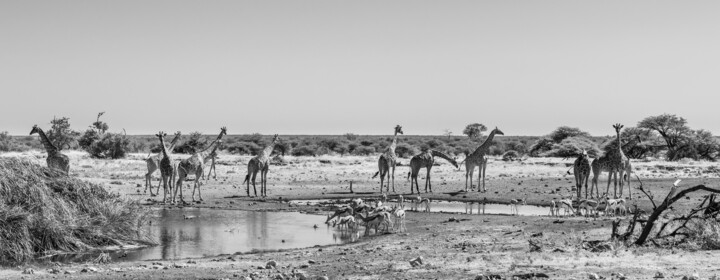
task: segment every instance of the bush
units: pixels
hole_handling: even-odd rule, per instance
[[[110,133],[106,133],[109,127],[108,125],[99,119],[104,113],[98,113],[98,117],[91,128],[86,131],[78,141],[80,147],[91,155],[91,157],[100,158],[108,158],[113,159],[124,158],[131,148],[131,142],[127,136],[123,134]]]
[[[553,157],[574,157],[581,153],[585,149],[590,157],[597,157],[601,154],[601,150],[599,148],[596,143],[589,139],[584,137],[572,137],[564,139],[561,143],[552,145],[552,149],[542,154],[542,156]]]
[[[359,137],[355,134],[351,133],[346,133],[345,136],[346,139],[350,141],[354,141]]]
[[[305,146],[300,146],[293,149],[291,153],[294,156],[316,156],[317,154],[316,155],[317,146],[313,146],[303,145]]]
[[[230,152],[235,154],[248,155],[257,155],[263,148],[253,142],[247,142],[243,141],[232,145],[226,145],[226,149]]]
[[[361,155],[365,156],[374,154],[376,151],[374,147],[362,146],[358,147],[353,151],[354,156],[355,155]]]
[[[531,144],[530,150],[529,152],[530,156],[539,156],[544,153],[545,153],[553,148],[554,143],[551,139],[547,138],[541,138],[536,141],[532,146]]]
[[[566,126],[562,126],[557,128],[557,129],[550,133],[549,137],[553,142],[558,143],[562,142],[564,139],[572,137],[580,137],[589,138],[591,137],[589,133],[582,131],[578,128],[575,128]]]
[[[418,154],[419,152],[416,148],[410,145],[403,143],[401,143],[396,146],[396,150],[395,151],[398,156],[402,158],[410,158],[413,156]]]
[[[513,161],[519,158],[520,156],[520,155],[517,151],[511,150],[509,150],[502,155],[502,160],[505,161]]]
[[[208,144],[208,142],[203,136],[200,132],[193,132],[189,135],[189,139],[185,142],[175,147],[174,152],[178,153],[191,154],[201,150],[205,149]]]
[[[25,145],[21,144],[16,141],[9,135],[7,131],[3,131],[5,132],[0,132],[0,151],[8,152],[9,151],[25,151],[29,149],[29,147]]]
[[[63,117],[59,119],[55,118],[51,121],[51,129],[48,131],[46,131],[46,135],[53,144],[57,149],[61,150],[65,148],[71,148],[71,144],[73,144],[80,135],[80,133],[75,131],[70,128],[69,118]]]
[[[132,244],[149,244],[148,238],[140,228],[145,222],[148,210],[137,203],[124,200],[120,195],[107,192],[102,186],[67,176],[61,172],[24,160],[13,158],[2,158],[0,162],[0,263],[21,263],[32,260],[37,255],[42,255],[48,252],[78,252],[106,246],[114,246]]]

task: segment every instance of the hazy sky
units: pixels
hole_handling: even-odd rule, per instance
[[[0,131],[27,135],[34,123],[47,127],[53,116],[69,116],[75,129],[84,130],[102,110],[113,132],[124,128],[131,134],[150,134],[159,130],[214,133],[224,124],[230,134],[260,133],[301,134],[390,134],[397,123],[403,125],[406,134],[440,134],[447,128],[459,135],[466,124],[476,122],[501,128],[507,135],[545,135],[561,124],[579,127],[595,135],[613,134],[611,124],[618,122],[633,126],[644,117],[670,112],[685,117],[693,128],[704,128],[720,135],[717,112],[720,89],[720,1],[703,1],[353,1],[0,1]]]

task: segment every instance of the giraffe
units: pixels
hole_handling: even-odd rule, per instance
[[[269,170],[269,157],[279,139],[278,135],[275,134],[271,143],[264,148],[260,153],[251,159],[248,164],[248,172],[243,183],[247,183],[247,192],[248,198],[250,195],[249,189],[250,185],[250,181],[252,181],[255,196],[257,196],[256,183],[256,176],[258,172],[260,172],[261,178],[261,196],[267,196],[266,189],[267,191],[267,174]]]
[[[204,172],[204,166],[211,158],[221,144],[221,140],[224,135],[226,135],[226,127],[222,127],[219,135],[208,147],[201,151],[196,152],[188,158],[183,160],[178,164],[177,173],[177,179],[175,191],[173,195],[173,201],[179,189],[181,203],[184,203],[182,191],[182,183],[190,174],[194,174],[195,176],[192,195],[192,201],[195,202],[195,191],[197,188],[199,199],[199,201],[203,201],[200,190],[200,179]]]
[[[209,180],[210,179],[210,175],[212,172],[213,176],[213,179],[217,181],[216,168],[216,160],[218,157],[218,155],[216,151],[214,151],[210,153],[210,158],[211,162],[209,170],[207,176],[202,175],[205,180]]]
[[[467,156],[464,160],[466,168],[466,184],[465,191],[469,190],[468,189],[468,179],[470,179],[470,186],[472,189],[472,178],[475,166],[479,167],[478,188],[478,192],[482,191],[486,191],[485,184],[485,172],[487,164],[487,159],[485,156],[489,150],[490,146],[493,144],[492,141],[495,135],[504,135],[504,133],[496,127],[496,128],[492,130],[487,138],[476,150],[469,154]],[[480,188],[480,183],[482,180],[482,190]]]
[[[618,198],[617,193],[618,177],[620,180],[620,195],[622,197],[624,180],[624,173],[628,171],[628,186],[630,199],[632,199],[629,176],[632,171],[631,166],[628,164],[629,160],[624,154],[622,150],[622,145],[616,145],[616,149],[612,150],[606,151],[605,155],[595,159],[592,163],[593,176],[592,183],[592,187],[597,188],[598,178],[603,171],[608,171],[608,184],[605,192],[608,193],[613,176],[615,176],[614,186],[615,184],[614,198]],[[616,131],[616,135],[617,143],[621,143],[620,138],[620,131],[624,126],[620,124],[616,124],[612,126]]]
[[[395,150],[397,143],[397,133],[404,134],[400,125],[396,125],[394,132],[394,136],[393,140],[391,144],[378,160],[378,165],[379,171],[374,174],[372,178],[374,178],[380,174],[380,187],[381,193],[383,193],[384,179],[387,174],[388,184],[386,190],[389,193],[391,177],[392,181],[393,192],[395,192],[394,187],[394,177],[395,169],[397,162],[397,156]]]
[[[176,174],[176,167],[173,163],[170,152],[165,145],[164,138],[167,134],[162,131],[155,135],[159,138],[161,144],[163,157],[160,161],[159,166],[162,178],[163,184],[164,193],[163,198],[163,203],[167,203],[167,196],[169,192],[172,196],[173,182],[175,178]],[[171,203],[176,203],[173,196]]]
[[[425,167],[427,171],[425,187],[425,192],[428,193],[428,187],[432,193],[432,190],[430,180],[430,172],[435,160],[434,159],[435,156],[440,157],[448,161],[454,166],[458,169],[458,165],[456,161],[447,155],[440,152],[433,150],[429,149],[424,152],[413,157],[410,162],[411,172],[408,173],[408,177],[411,182],[411,194],[414,194],[413,187],[413,181],[418,193],[420,193],[419,189],[419,185],[417,181],[418,174],[421,168]]]
[[[574,162],[573,167],[576,184],[576,186],[578,201],[581,197],[581,192],[584,182],[585,190],[585,197],[587,200],[588,188],[588,181],[591,169],[591,165],[589,160],[587,151],[583,149],[581,155],[580,153]],[[591,197],[593,197],[592,190],[590,192]]]
[[[156,194],[153,194],[152,189],[152,174],[158,169],[160,161],[163,156],[161,151],[160,153],[151,156],[149,155],[145,160],[147,167],[148,171],[145,175],[145,187],[144,193],[147,193],[148,187],[150,188],[150,196],[156,196],[159,192],[160,187],[161,183],[161,179],[159,179]],[[181,135],[181,131],[177,131],[173,139],[170,144],[169,151],[173,151],[174,148]]]
[[[41,128],[36,125],[34,125],[30,133],[31,136],[36,133],[39,134],[41,142],[44,146],[48,155],[46,160],[48,167],[52,169],[56,169],[64,173],[69,176],[69,157],[66,155],[61,153],[59,149],[53,144]]]

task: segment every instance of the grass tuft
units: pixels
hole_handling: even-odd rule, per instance
[[[36,256],[56,252],[77,252],[104,246],[127,244],[149,244],[147,237],[139,230],[148,216],[148,212],[137,203],[121,199],[118,194],[111,194],[99,185],[68,177],[60,172],[25,160],[13,158],[1,158],[0,163],[0,263],[10,264],[27,262]]]

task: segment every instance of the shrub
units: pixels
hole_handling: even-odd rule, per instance
[[[530,150],[529,152],[530,156],[539,156],[544,153],[545,153],[553,148],[554,143],[551,139],[547,138],[541,138],[536,141],[532,146],[531,144]]]
[[[3,152],[12,151],[25,151],[29,149],[29,147],[25,145],[19,143],[10,136],[7,131],[3,131],[5,132],[0,132],[0,151],[5,151]]]
[[[316,155],[317,146],[313,146],[303,145],[305,146],[300,146],[293,149],[291,153],[294,156],[316,156],[317,154]]]
[[[205,149],[209,142],[203,136],[200,132],[193,132],[189,135],[189,139],[185,142],[175,147],[174,152],[178,153],[191,154],[201,150]]]
[[[542,154],[542,156],[553,157],[575,157],[584,150],[592,157],[596,157],[600,155],[601,151],[598,147],[596,143],[589,139],[584,137],[571,137],[564,139],[561,143],[552,145],[552,149]]]
[[[509,150],[502,155],[502,160],[505,161],[512,161],[517,159],[521,156],[520,155],[517,151],[511,150]]]
[[[562,126],[550,133],[549,137],[554,143],[559,143],[567,138],[574,137],[582,137],[589,138],[591,137],[589,133],[582,131],[578,128],[575,128],[566,126]]]
[[[140,230],[148,216],[148,210],[137,203],[124,200],[120,195],[107,192],[102,186],[67,176],[59,171],[24,160],[13,158],[2,158],[0,162],[0,263],[21,263],[32,260],[35,256],[57,251],[76,252],[107,246],[129,244],[149,244],[146,232]]]
[[[65,117],[59,118],[61,119],[55,118],[51,121],[51,129],[45,133],[48,138],[58,149],[71,148],[71,144],[73,144],[80,135],[80,133],[75,131],[70,128],[69,118]]]
[[[414,147],[404,143],[401,143],[396,146],[396,150],[395,151],[398,156],[402,158],[409,158],[419,153],[419,151]]]
[[[354,156],[355,155],[363,155],[365,156],[374,154],[376,151],[374,147],[362,146],[358,147],[353,151]]]
[[[91,155],[91,157],[100,158],[107,158],[116,159],[125,157],[130,150],[131,146],[131,141],[126,135],[117,133],[105,133],[110,127],[99,119],[105,112],[98,113],[98,115],[96,122],[94,122],[90,129],[87,130],[78,141],[80,147]]]
[[[236,154],[247,155],[254,155],[258,154],[261,149],[262,151],[262,147],[253,142],[248,142],[242,141],[230,146],[231,145],[226,145],[227,150],[232,153]]]
[[[354,141],[359,137],[355,134],[351,133],[346,133],[345,136],[346,139],[350,141]]]

